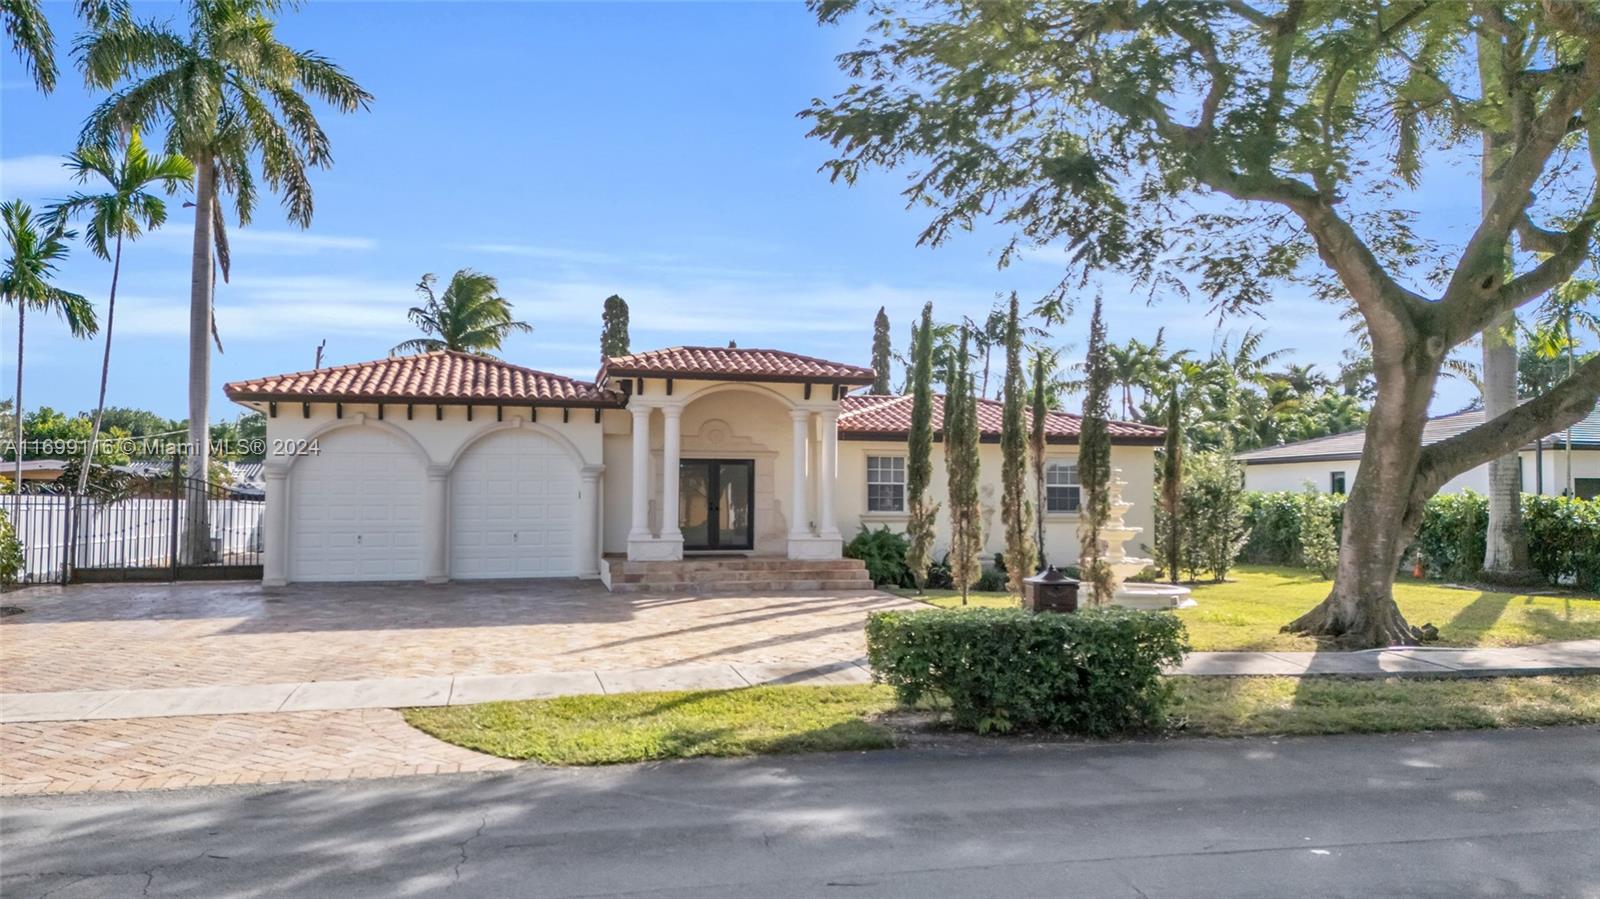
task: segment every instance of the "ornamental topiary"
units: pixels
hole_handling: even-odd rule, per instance
[[[1159,726],[1171,690],[1161,677],[1162,666],[1177,664],[1188,647],[1183,624],[1170,613],[1105,609],[1069,614],[1031,614],[1016,608],[874,613],[867,623],[868,655],[875,679],[894,688],[901,703],[913,704],[931,696],[948,701],[955,726],[983,733],[1030,729],[1100,736]]]

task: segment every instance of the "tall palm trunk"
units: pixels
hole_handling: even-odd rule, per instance
[[[90,440],[78,478],[77,491],[80,495],[86,491],[89,474],[101,430],[108,382],[109,366],[111,356],[115,303],[119,278],[123,238],[120,232],[117,237],[113,261],[113,276],[109,292],[105,333],[105,344],[96,410],[93,422]]]
[[[14,407],[14,432],[15,436],[14,451],[15,456],[14,479],[14,503],[13,524],[20,522],[20,509],[22,489],[23,431],[23,360],[25,313],[26,306],[23,298],[17,297],[18,318],[17,361],[16,384]]]
[[[210,153],[196,155],[195,214],[192,249],[189,349],[189,412],[188,435],[185,561],[198,564],[209,560],[210,534],[205,485],[208,473],[209,453],[208,415],[212,286],[214,274],[212,258],[214,205],[216,201],[215,163]]]

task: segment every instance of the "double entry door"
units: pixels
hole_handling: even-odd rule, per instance
[[[679,525],[683,534],[685,551],[753,550],[754,528],[754,460],[720,460],[694,459],[680,461],[680,496]]]

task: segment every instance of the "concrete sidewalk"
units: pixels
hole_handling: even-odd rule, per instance
[[[831,685],[870,683],[864,659],[809,666],[728,664],[631,670],[599,670],[501,675],[474,675],[122,690],[0,694],[0,723],[126,719],[440,706],[573,695],[679,690],[712,690],[783,684]],[[1475,649],[1413,648],[1359,652],[1192,652],[1173,674],[1205,677],[1228,676],[1466,677],[1600,674],[1600,639],[1515,648]]]

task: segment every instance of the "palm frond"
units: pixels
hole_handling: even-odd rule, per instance
[[[4,27],[15,54],[21,58],[35,84],[45,93],[53,91],[56,83],[57,69],[54,57],[54,37],[50,26],[37,0],[0,0],[0,17],[4,18]]]

